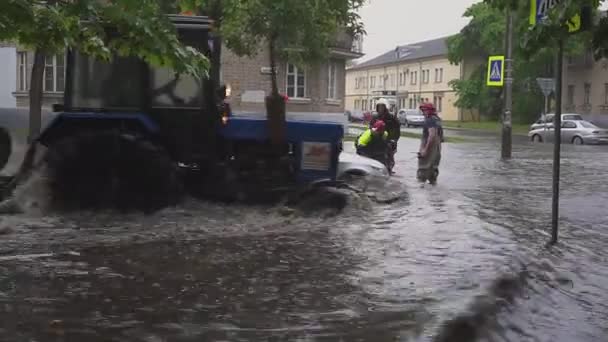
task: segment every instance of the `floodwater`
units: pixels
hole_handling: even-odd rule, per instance
[[[564,146],[560,243],[551,249],[545,246],[549,238],[551,195],[551,145],[516,144],[512,162],[498,161],[499,146],[494,139],[445,146],[438,186],[421,186],[414,181],[417,141],[401,139],[395,176],[383,191],[403,194],[399,200],[381,204],[352,193],[348,207],[338,216],[298,214],[275,207],[230,207],[193,200],[150,216],[136,214],[124,215],[109,212],[43,216],[35,213],[0,217],[0,340],[7,341],[535,341],[608,341],[608,242],[606,166],[608,162],[608,150],[602,147]]]

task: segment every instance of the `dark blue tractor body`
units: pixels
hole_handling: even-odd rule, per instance
[[[186,75],[179,75],[169,69],[152,66],[139,59],[116,56],[109,62],[102,61],[70,48],[67,54],[64,106],[55,107],[55,117],[39,136],[38,142],[48,147],[48,163],[53,181],[51,185],[59,201],[75,206],[93,207],[100,202],[121,203],[120,207],[130,206],[143,207],[141,203],[152,202],[154,208],[167,205],[183,191],[227,200],[275,198],[286,190],[302,188],[314,183],[336,180],[341,142],[344,134],[342,125],[336,123],[286,120],[282,143],[272,142],[267,119],[233,116],[226,98],[226,87],[220,87],[218,78],[199,79]],[[210,33],[211,21],[205,17],[171,16],[181,41],[197,49],[211,58],[214,46],[219,46]],[[218,63],[212,63],[211,75],[217,75]]]
[[[344,134],[343,126],[337,123],[297,120],[299,121],[287,121],[286,128],[286,141],[290,147],[296,184],[303,185],[324,180],[335,181],[337,172],[340,147]],[[144,113],[112,112],[105,113],[89,112],[63,112],[57,114],[41,134],[38,140],[43,145],[50,146],[55,142],[82,132],[96,132],[112,130],[123,132],[136,133],[158,144],[163,144],[163,135],[162,127],[152,118]],[[269,136],[267,120],[257,118],[230,116],[226,122],[217,126],[217,132],[221,143],[236,145],[241,144],[267,146]],[[163,146],[169,150],[168,146]]]

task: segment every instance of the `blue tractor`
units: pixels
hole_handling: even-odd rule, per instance
[[[283,154],[277,155],[270,141],[267,119],[234,116],[225,102],[225,89],[214,79],[198,79],[185,75],[179,75],[169,69],[154,67],[137,58],[114,57],[110,63],[101,61],[71,49],[67,55],[65,96],[63,105],[54,107],[56,115],[41,133],[37,141],[46,147],[45,160],[54,202],[67,209],[80,209],[109,205],[124,209],[137,208],[152,210],[177,202],[185,192],[223,200],[274,200],[287,192],[314,184],[335,181],[344,130],[342,124],[325,122],[287,121]],[[172,15],[180,40],[208,55],[212,54],[213,38],[210,33],[212,23],[207,17]]]

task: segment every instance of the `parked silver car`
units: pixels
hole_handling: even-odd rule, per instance
[[[578,145],[589,144],[608,144],[608,129],[603,129],[588,121],[582,120],[566,120],[562,122],[561,129],[561,143],[570,143]],[[548,124],[544,127],[531,130],[528,135],[533,142],[554,142],[554,129],[552,124]]]
[[[546,125],[551,125],[553,122],[554,118],[554,114],[550,113],[540,117],[538,120],[531,125],[530,130],[539,129],[537,128],[542,128]],[[564,121],[568,120],[577,121],[584,120],[584,119],[581,114],[571,113],[563,113],[561,116],[561,120]]]
[[[410,126],[418,127],[423,126],[425,118],[421,111],[417,109],[401,109],[398,113],[398,118],[401,124],[407,127],[412,127]]]

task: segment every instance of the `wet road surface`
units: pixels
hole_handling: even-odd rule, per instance
[[[23,215],[0,217],[0,341],[512,341],[608,341],[608,225],[607,220],[608,184],[605,180],[608,150],[598,147],[565,145],[562,172],[562,220],[560,245],[546,249],[550,220],[551,145],[517,144],[512,162],[500,162],[497,138],[471,143],[445,144],[438,186],[422,186],[414,182],[417,140],[401,139],[395,175],[388,188],[404,195],[392,204],[378,204],[354,193],[345,212],[335,217],[307,216],[285,212],[279,207],[228,207],[194,200],[148,217],[139,214],[119,215],[111,212],[44,216],[33,211]]]

